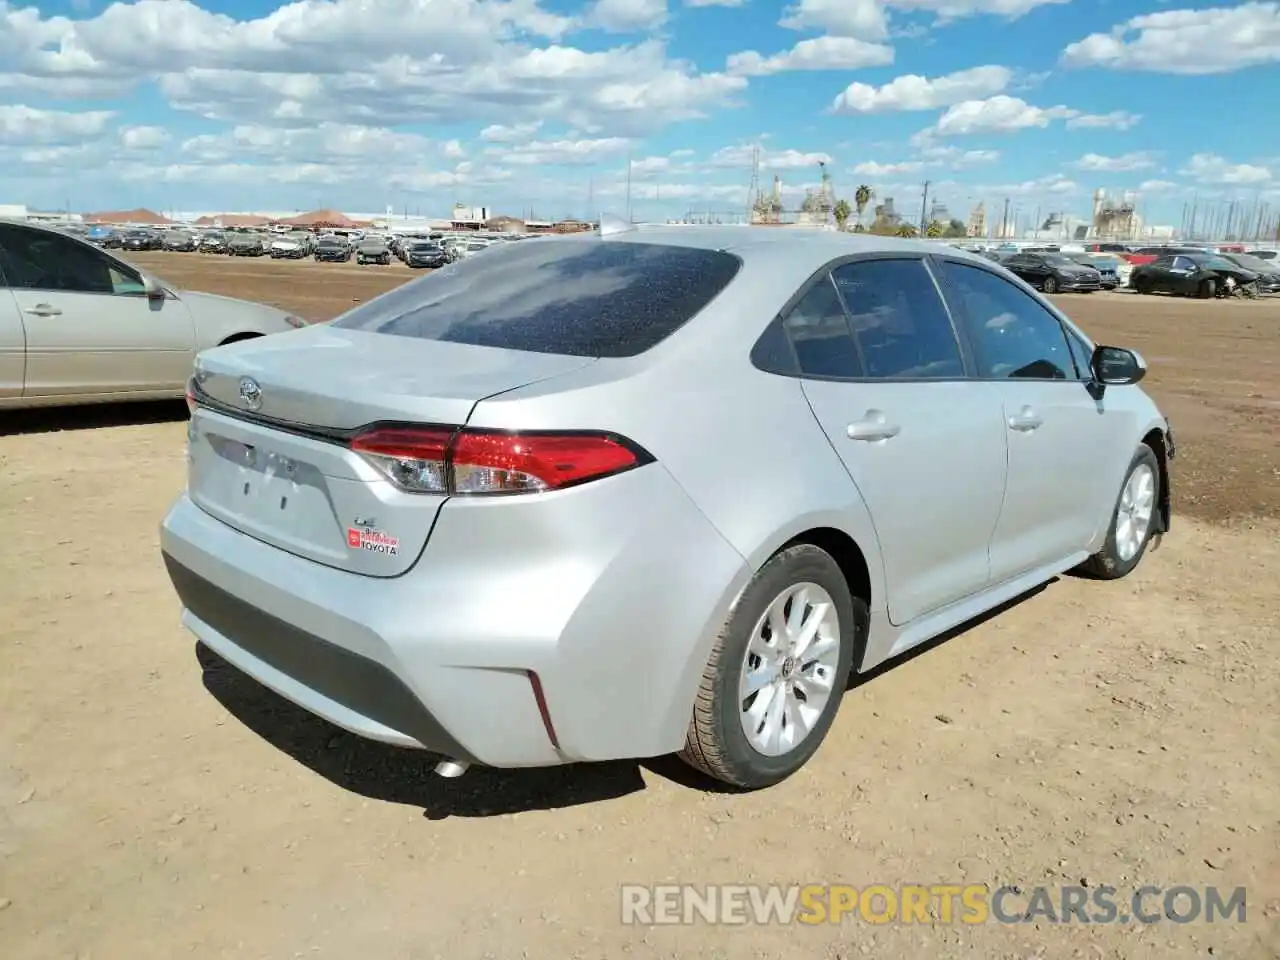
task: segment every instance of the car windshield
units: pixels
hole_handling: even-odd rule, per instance
[[[1234,254],[1230,257],[1234,262],[1245,269],[1257,272],[1272,272],[1276,267],[1275,263],[1270,263],[1257,257],[1246,254]]]
[[[1051,253],[1047,254],[1036,254],[1042,256],[1044,260],[1051,264],[1061,266],[1075,266],[1080,264],[1074,259],[1064,254],[1056,253]]]
[[[1122,262],[1119,258],[1107,256],[1082,257],[1080,262],[1099,267],[1114,269],[1120,266]]]
[[[1221,257],[1198,255],[1190,258],[1197,264],[1208,269],[1217,270],[1225,270],[1229,271],[1239,269],[1238,265]]]
[[[652,348],[694,317],[735,278],[742,263],[736,256],[720,251],[649,243],[576,241],[504,245],[486,257],[460,260],[415,283],[398,288],[339,318],[333,326],[415,338],[580,357],[631,357]]]

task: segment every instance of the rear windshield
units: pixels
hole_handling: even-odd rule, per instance
[[[697,314],[734,279],[742,263],[735,256],[719,251],[647,243],[615,242],[591,239],[527,244],[505,244],[483,257],[460,261],[380,297],[338,319],[333,326],[417,338],[542,353],[590,357],[633,357],[658,344]]]

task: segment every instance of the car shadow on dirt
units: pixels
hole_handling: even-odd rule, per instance
[[[429,820],[453,817],[485,817],[536,810],[549,810],[614,799],[645,789],[644,770],[692,790],[730,795],[744,791],[712,779],[685,765],[675,755],[650,759],[517,770],[474,768],[458,779],[441,778],[432,771],[438,756],[382,744],[350,734],[297,706],[243,673],[199,642],[194,646],[206,689],[240,722],[284,753],[341,788],[372,799],[421,807]],[[1055,578],[863,674],[851,677],[849,691],[855,690],[1042,593],[1060,578]]]
[[[36,434],[126,426],[155,424],[185,420],[188,416],[187,406],[180,400],[147,402],[94,404],[69,407],[22,409],[5,413],[0,421],[0,436],[26,434]]]
[[[628,761],[519,770],[473,768],[457,780],[437,776],[432,769],[441,758],[433,754],[386,745],[350,734],[288,701],[225,661],[216,653],[198,642],[195,646],[205,687],[232,715],[273,746],[341,788],[371,799],[421,807],[429,820],[453,817],[486,817],[519,812],[556,809],[618,798],[646,788],[639,763]]]

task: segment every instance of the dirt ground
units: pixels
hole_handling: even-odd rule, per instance
[[[1109,585],[1065,577],[998,614],[864,680],[849,694],[825,747],[804,771],[777,788],[748,796],[715,791],[668,759],[515,773],[474,770],[455,782],[435,778],[421,755],[364,743],[302,712],[195,648],[158,558],[158,522],[184,482],[182,405],[19,415],[0,424],[0,716],[0,958],[386,958],[828,960],[838,958],[1280,958],[1280,370],[1280,302],[1208,304],[1116,294],[1061,299],[1096,339],[1137,347],[1151,363],[1150,388],[1173,418],[1178,440],[1175,529],[1131,578]],[[620,923],[620,883],[1000,883],[1247,888],[1247,923],[874,925],[857,920],[819,927],[626,926]],[[412,275],[405,269],[150,255],[147,265],[182,286],[277,302],[314,320],[330,316]]]

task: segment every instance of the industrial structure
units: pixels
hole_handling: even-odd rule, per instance
[[[1089,236],[1101,239],[1122,241],[1134,239],[1142,235],[1142,220],[1136,210],[1136,195],[1131,192],[1125,192],[1117,199],[1112,198],[1104,189],[1098,188],[1094,194]]]
[[[753,148],[751,188],[749,194],[748,222],[754,225],[828,226],[833,223],[836,200],[830,176],[827,171],[825,162],[819,162],[820,180],[818,188],[807,189],[798,209],[793,211],[786,210],[782,197],[782,182],[780,176],[775,174],[770,192],[765,194],[760,185],[760,147]]]

